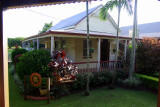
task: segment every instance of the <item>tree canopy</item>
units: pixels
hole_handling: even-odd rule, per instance
[[[45,32],[51,28],[52,26],[52,22],[48,23],[45,23],[42,29],[43,30],[40,30],[38,34],[44,33]]]
[[[16,45],[21,46],[22,46],[22,40],[25,38],[19,37],[15,38],[8,38],[8,47],[10,48]]]

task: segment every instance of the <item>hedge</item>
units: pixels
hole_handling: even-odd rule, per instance
[[[34,51],[30,51],[25,53],[19,58],[19,62],[16,65],[16,71],[18,74],[21,80],[22,78],[23,80],[24,75],[30,75],[34,72],[36,72],[40,74],[41,74],[42,77],[46,77],[46,75],[50,72],[42,72],[43,67],[46,67],[47,65],[51,60],[50,52],[46,50],[32,50]]]
[[[15,58],[15,56],[18,55],[23,54],[27,52],[28,51],[22,48],[16,48],[18,49],[14,49],[11,54],[11,59],[14,64]]]
[[[135,74],[135,76],[139,78],[143,83],[144,85],[150,88],[158,90],[158,85],[159,79],[154,77],[140,74]]]

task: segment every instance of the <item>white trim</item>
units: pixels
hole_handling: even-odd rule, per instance
[[[55,48],[54,44],[55,46],[55,43],[54,36],[51,36],[51,57],[53,54],[52,52],[54,52]]]

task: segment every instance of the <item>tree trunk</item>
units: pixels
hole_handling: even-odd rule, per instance
[[[118,49],[119,45],[118,47],[119,43],[118,40],[119,42],[119,26],[120,18],[121,4],[121,0],[119,0],[118,13],[118,18],[117,25],[117,29],[116,42],[116,50],[115,57],[114,68],[113,75],[112,82],[110,86],[110,88],[113,88],[113,86],[115,82],[115,78],[117,67],[118,51]]]
[[[88,1],[86,1],[86,9],[87,23],[87,76],[86,77],[87,81],[86,86],[86,90],[85,95],[89,95],[89,46],[90,48],[89,44],[90,46],[89,41],[89,23],[88,10]]]
[[[137,34],[137,0],[135,0],[135,4],[134,13],[134,17],[133,30],[132,41],[132,45],[131,56],[130,67],[129,74],[129,78],[132,78],[132,74],[133,74],[135,66],[135,38]]]

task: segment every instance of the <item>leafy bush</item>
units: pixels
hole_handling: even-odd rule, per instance
[[[120,69],[116,71],[116,79],[124,79],[128,77],[128,72],[122,69]]]
[[[64,77],[65,75],[69,75],[73,78],[71,79],[75,79],[75,75],[79,72],[77,72],[77,67],[73,65],[71,60],[68,58],[66,58],[66,53],[63,51],[54,51],[56,52],[52,52],[54,53],[52,61],[48,64],[48,72],[50,72],[54,73],[55,76],[58,75],[62,77]]]
[[[87,74],[85,73],[83,74],[78,74],[76,75],[76,79],[73,83],[71,88],[74,89],[84,89],[86,85],[86,83],[87,79],[86,81]],[[92,73],[89,73],[89,79],[92,80],[92,78],[94,78]],[[92,81],[90,81],[90,82],[91,82]]]
[[[159,74],[160,73],[151,75],[152,77],[159,78]]]
[[[141,82],[138,78],[134,77],[130,78],[128,78],[122,81],[122,85],[126,87],[133,88],[138,87],[141,83]]]
[[[16,68],[18,74],[21,79],[23,79],[24,75],[30,75],[34,72],[40,73],[42,77],[45,77],[47,75],[47,71],[46,73],[41,72],[42,68],[43,67],[47,66],[47,65],[51,60],[50,52],[49,52],[45,50],[35,50],[28,52],[24,54],[19,58],[19,62],[17,63]]]
[[[97,72],[89,73],[90,83],[90,87],[94,87],[99,86],[104,84],[108,84],[111,83],[112,79],[112,74],[111,73],[107,71],[102,71],[104,72]],[[84,89],[86,85],[86,74],[79,74],[77,75],[76,76],[76,81],[74,81],[71,87],[73,89]]]
[[[94,77],[91,81],[91,86],[95,86],[105,84],[109,84],[112,80],[112,73],[111,73],[107,71],[103,71],[101,72],[94,72],[93,75]]]
[[[139,78],[145,86],[146,86],[153,89],[158,89],[158,85],[159,79],[154,77],[149,76],[140,74],[135,74],[135,76]]]
[[[17,48],[13,50],[11,54],[11,59],[14,64],[15,62],[15,56],[23,54],[27,52],[27,50],[21,48]]]
[[[154,38],[144,38],[143,40],[137,43],[137,47],[138,47],[136,51],[136,68],[138,71],[138,73],[149,75],[153,74],[157,72],[159,72],[160,68],[159,66],[160,64],[160,57],[159,59],[160,54],[160,50],[159,45],[160,47],[160,41],[159,43],[158,39]]]
[[[24,85],[22,81],[23,80],[20,80],[19,76],[16,74],[14,74],[13,77],[17,86],[18,86],[18,91],[19,89],[20,93],[24,93]]]

